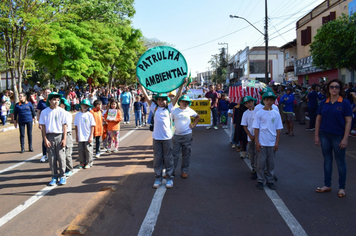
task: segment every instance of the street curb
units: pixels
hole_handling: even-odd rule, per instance
[[[4,132],[16,129],[18,129],[13,126],[12,127],[8,127],[6,128],[0,129],[0,132]]]

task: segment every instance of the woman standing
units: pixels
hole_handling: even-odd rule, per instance
[[[130,113],[129,113],[131,105],[132,96],[128,88],[129,87],[125,87],[123,92],[120,96],[121,103],[124,114],[124,124],[129,124],[130,122]]]
[[[345,155],[348,142],[348,137],[351,127],[352,113],[351,106],[348,100],[344,99],[343,83],[339,79],[334,79],[329,82],[326,87],[326,99],[321,102],[317,114],[315,130],[315,145],[321,145],[322,152],[324,159],[324,186],[315,190],[319,193],[330,192],[331,190],[331,183],[333,159],[333,152],[337,164],[339,175],[339,186],[338,197],[345,197],[346,168]]]
[[[36,119],[36,114],[33,107],[31,103],[27,101],[26,95],[25,93],[21,93],[20,92],[19,97],[20,102],[15,105],[14,114],[14,125],[16,129],[18,123],[19,127],[20,135],[21,153],[24,153],[24,144],[25,126],[27,126],[27,132],[29,147],[29,151],[33,153],[32,142],[32,132],[33,120],[35,123]]]

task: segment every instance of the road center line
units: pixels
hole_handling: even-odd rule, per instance
[[[148,236],[152,235],[155,226],[159,215],[162,201],[166,191],[166,180],[163,180],[161,186],[157,189],[151,202],[151,204],[144,220],[139,231],[138,236]]]
[[[293,235],[298,236],[307,236],[307,234],[303,228],[297,220],[289,210],[288,208],[283,201],[279,196],[276,191],[268,189],[269,188],[264,188],[264,190],[269,198],[270,198],[272,202],[284,220],[287,225],[290,229]],[[249,159],[245,158],[244,160],[248,167],[252,170],[251,164]],[[225,132],[229,135],[229,131],[225,128]]]
[[[38,192],[33,196],[27,200],[22,204],[18,206],[2,217],[0,219],[0,227],[5,224],[23,211],[25,210],[41,198],[52,190],[58,186],[56,185],[54,186],[47,186]],[[7,168],[3,170],[0,173],[7,171],[23,164],[42,155],[43,154],[39,154],[26,160],[22,162]],[[120,142],[122,141],[138,129],[134,129],[126,133],[121,139],[120,137]],[[80,169],[73,169],[73,174],[72,176],[77,173]]]

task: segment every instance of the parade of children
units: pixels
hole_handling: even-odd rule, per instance
[[[105,154],[114,156],[119,152],[120,136],[120,123],[125,121],[122,109],[115,93],[110,92],[106,89],[87,90],[88,97],[97,99],[91,102],[84,94],[78,94],[71,88],[68,96],[69,100],[65,99],[60,93],[52,92],[48,89],[44,89],[44,93],[40,97],[45,98],[38,101],[39,117],[39,123],[42,133],[44,144],[44,157],[48,158],[52,178],[48,185],[66,185],[66,179],[75,173],[74,169],[87,169],[92,168],[95,160]],[[257,180],[257,189],[263,189],[266,185],[269,189],[276,190],[275,181],[275,159],[279,146],[280,135],[285,122],[285,135],[294,136],[293,121],[297,119],[302,120],[301,114],[308,114],[306,110],[301,113],[298,105],[300,100],[301,86],[281,85],[261,88],[256,94],[239,97],[238,102],[221,90],[217,93],[214,86],[210,86],[209,94],[220,94],[213,99],[205,98],[204,91],[197,98],[208,101],[210,110],[216,106],[222,127],[227,129],[227,140],[236,151],[236,156],[250,162],[251,166],[250,179]],[[154,180],[152,185],[155,189],[164,184],[168,189],[173,187],[175,177],[179,176],[187,180],[191,161],[193,131],[202,118],[192,105],[193,99],[185,93],[181,94],[187,82],[186,78],[183,84],[178,88],[168,93],[159,93],[149,96],[146,89],[138,82],[138,89],[141,95],[134,95],[133,111],[135,115],[135,129],[148,130],[143,128],[149,121],[152,133],[153,161]],[[356,93],[350,92],[351,101],[350,108],[353,114],[349,135],[354,136]],[[322,104],[328,94],[325,87],[318,89],[318,85],[314,85],[309,93],[318,93],[318,101],[317,105]],[[2,100],[1,113],[2,122],[6,122],[8,107]],[[78,97],[78,103],[74,111],[71,102]],[[78,149],[76,156],[72,159],[73,149]],[[105,108],[103,105],[102,97],[108,100]],[[211,111],[212,121],[218,117]],[[319,192],[330,188],[326,184]],[[75,160],[79,161],[77,167],[72,166]],[[25,148],[21,138],[21,151]],[[282,116],[279,108],[277,104],[281,104]],[[31,120],[37,114],[32,112]],[[72,121],[75,131],[72,135]],[[151,113],[148,121],[146,113]],[[30,151],[33,150],[29,139]],[[211,128],[211,123],[204,127]],[[20,100],[27,104],[26,99]],[[130,93],[126,86],[126,93]]]

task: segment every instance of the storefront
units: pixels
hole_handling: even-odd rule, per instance
[[[313,57],[310,56],[297,60],[295,68],[295,73],[297,77],[298,75],[298,84],[308,84],[310,85],[315,83],[319,84],[322,81],[329,81],[327,80],[338,78],[338,69],[323,70],[312,65],[312,58]]]

